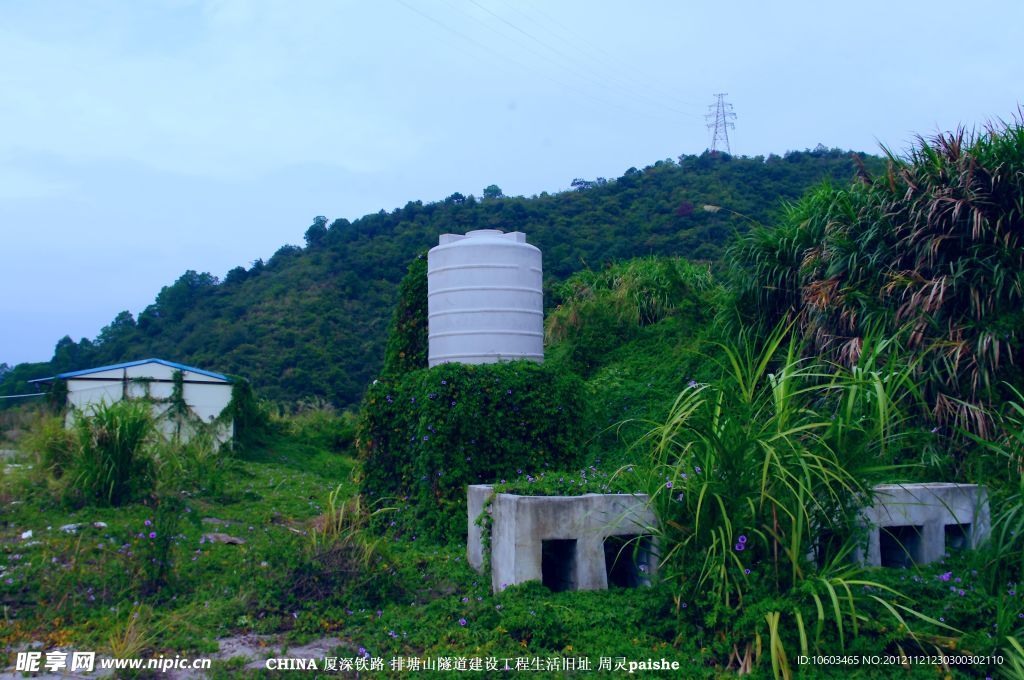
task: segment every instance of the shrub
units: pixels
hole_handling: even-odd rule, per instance
[[[862,610],[885,610],[896,617],[898,630],[904,625],[898,611],[909,612],[896,591],[864,578],[865,570],[848,560],[860,538],[857,529],[860,509],[870,500],[870,485],[895,472],[890,464],[903,444],[904,412],[912,411],[918,397],[907,366],[901,373],[871,362],[886,349],[868,350],[853,370],[801,362],[797,345],[791,342],[785,352],[786,327],[778,327],[763,347],[721,345],[723,375],[713,383],[693,383],[679,395],[666,421],[653,429],[644,441],[654,460],[648,487],[661,524],[664,576],[677,582],[679,602],[699,603],[710,610],[709,623],[732,631],[733,641],[768,639],[773,668],[784,668],[792,651],[792,631],[800,630],[801,653],[837,641],[842,648],[866,618]],[[825,628],[835,631],[838,641],[822,638]],[[749,658],[753,643],[736,655]],[[811,637],[806,631],[812,621],[816,632]]]
[[[155,447],[154,456],[158,469],[158,481],[161,488],[173,492],[185,490],[198,492],[213,496],[221,495],[224,488],[224,473],[229,460],[229,448],[225,446],[218,446],[208,428],[199,428],[186,442],[176,438],[170,441],[160,441]]]
[[[348,411],[339,412],[327,402],[317,399],[308,399],[299,402],[296,413],[283,421],[287,433],[297,440],[324,450],[335,452],[346,452],[352,445],[355,438],[356,416]]]
[[[873,178],[862,172],[861,181],[845,189],[821,187],[788,210],[779,229],[756,228],[731,250],[731,259],[750,275],[738,285],[739,301],[748,318],[773,320],[792,312],[815,353],[850,366],[857,361],[864,335],[873,327],[904,336],[906,348],[927,359],[921,362],[922,386],[935,422],[948,433],[961,429],[989,438],[995,433],[987,412],[1010,396],[1002,385],[1021,381],[1024,280],[1024,246],[1022,223],[1024,184],[1024,123],[1021,119],[974,134],[961,130],[918,141],[905,159],[888,152],[888,171]]]
[[[75,437],[65,426],[63,417],[55,416],[43,416],[33,424],[24,443],[24,448],[36,455],[37,463],[37,470],[44,475],[51,475],[55,479],[59,480],[71,461],[75,447]]]
[[[637,336],[638,330],[671,316],[682,316],[694,326],[700,326],[713,316],[716,291],[710,271],[706,266],[695,265],[681,258],[663,258],[647,257],[616,264],[598,272],[588,270],[576,273],[555,289],[555,297],[560,303],[549,315],[546,324],[546,338],[552,363],[564,362],[574,370],[586,376],[592,373],[605,355]]]
[[[155,476],[148,449],[155,432],[150,404],[141,401],[123,400],[110,405],[103,402],[92,407],[88,414],[78,416],[75,422],[77,440],[70,464],[70,482],[65,489],[68,494],[79,496],[87,503],[118,506],[135,499],[152,489]]]
[[[270,427],[270,418],[268,406],[257,399],[250,383],[242,377],[232,376],[232,398],[224,412],[220,416],[220,418],[230,418],[234,424],[234,441],[243,447],[255,444],[262,440],[268,434]]]
[[[367,392],[356,446],[363,461],[362,491],[371,499],[396,498],[410,505],[400,508],[399,517],[411,516],[408,527],[419,534],[442,542],[466,536],[465,485],[487,483],[516,475],[517,470],[559,469],[575,465],[581,453],[583,402],[579,379],[527,361],[483,365],[446,364],[375,383]]]

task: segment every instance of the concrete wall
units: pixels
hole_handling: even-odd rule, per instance
[[[948,551],[955,548],[975,548],[988,538],[990,531],[990,513],[986,489],[972,484],[940,483],[878,485],[874,490],[874,504],[863,512],[864,524],[869,527],[867,549],[856,556],[859,560],[873,566],[909,566],[913,564],[924,564],[938,560]]]
[[[571,543],[572,559],[565,576],[571,589],[585,590],[604,589],[609,585],[606,564],[606,542],[610,537],[653,536],[656,518],[647,507],[647,495],[603,494],[587,494],[579,496],[525,496],[498,494],[490,504],[491,520],[490,552],[492,588],[496,593],[511,585],[533,580],[544,581],[543,571],[545,542],[556,545],[560,541]],[[468,532],[467,557],[471,566],[481,572],[484,563],[482,530],[474,523],[493,492],[491,485],[471,485],[468,489]],[[644,575],[653,574],[658,566],[656,548],[648,537],[649,546],[638,556]],[[632,557],[628,547],[621,556]]]

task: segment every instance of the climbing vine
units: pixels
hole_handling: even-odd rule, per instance
[[[529,361],[482,365],[449,364],[411,372],[390,380],[382,379],[368,389],[358,430],[357,449],[364,462],[361,489],[371,499],[401,498],[407,505],[408,531],[438,541],[463,540],[466,532],[465,484],[492,483],[529,471],[561,469],[576,462],[584,445],[582,389],[577,378]]]
[[[392,377],[427,367],[428,342],[427,257],[422,252],[409,264],[407,273],[399,285],[399,298],[394,314],[385,353],[382,375]]]

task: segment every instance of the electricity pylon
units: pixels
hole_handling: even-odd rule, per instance
[[[713,130],[713,135],[710,149],[712,153],[723,150],[731,155],[728,130],[735,129],[735,125],[731,122],[736,116],[732,109],[732,105],[725,102],[724,98],[728,93],[719,93],[714,95],[716,99],[715,103],[709,105],[709,111],[704,118],[709,121],[707,125],[708,129]]]

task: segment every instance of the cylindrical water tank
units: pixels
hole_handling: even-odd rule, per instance
[[[428,298],[429,366],[452,362],[477,364],[519,359],[543,362],[543,318],[542,257],[539,249],[526,243],[523,232],[504,233],[499,229],[469,231],[466,235],[443,234],[428,254]]]

